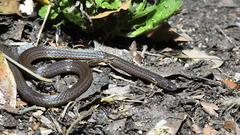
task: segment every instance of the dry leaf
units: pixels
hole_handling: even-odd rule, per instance
[[[131,85],[127,85],[123,87],[121,87],[113,86],[109,88],[108,89],[103,91],[104,94],[113,95],[119,95],[124,96],[125,95],[129,95],[130,91],[131,91],[130,86]]]
[[[156,29],[152,30],[148,33],[145,35],[149,38],[155,41],[161,42],[162,41],[174,40],[176,42],[184,42],[193,41],[193,40],[190,36],[185,33],[181,34],[177,33],[175,29],[170,26],[167,22],[163,22],[165,23],[160,24]]]
[[[206,124],[203,130],[203,135],[216,135],[217,133],[217,131],[211,127],[207,124]]]
[[[184,120],[186,119],[187,115],[184,113],[176,113],[172,115],[170,115],[173,118],[162,119],[157,122],[154,127],[147,132],[146,135],[176,135]],[[170,112],[164,112],[163,116],[166,116],[170,114],[168,113]]]
[[[201,104],[203,108],[203,110],[212,116],[218,117],[218,114],[214,111],[219,109],[218,106],[212,103],[201,102]]]
[[[39,120],[42,124],[43,126],[48,128],[51,129],[55,130],[56,129],[54,123],[46,117],[42,115],[39,117]]]
[[[223,126],[227,131],[234,132],[236,131],[236,123],[233,121],[228,120],[230,121],[225,121]]]
[[[190,96],[194,99],[198,99],[199,100],[204,99],[202,98],[206,95],[197,95],[193,96]]]
[[[39,122],[34,122],[31,126],[32,130],[34,131],[38,129],[40,127],[41,123]]]
[[[16,105],[18,108],[21,108],[28,105],[27,102],[25,102],[21,100],[17,100]]]
[[[202,131],[201,130],[199,126],[195,124],[193,124],[192,127],[193,132],[198,135],[200,135]]]
[[[98,19],[103,18],[113,13],[119,12],[121,10],[127,10],[131,5],[131,0],[128,0],[128,1],[121,3],[121,5],[119,9],[115,10],[107,11],[100,13],[95,16],[91,16],[90,19]]]
[[[155,125],[153,129],[151,129],[148,133],[147,131],[146,135],[151,135],[166,134],[171,134],[172,131],[171,130],[169,127],[163,126],[168,122],[166,120],[162,120],[160,121]]]
[[[134,40],[129,48],[130,53],[133,58],[133,60],[136,64],[140,66],[144,58],[144,53],[143,55],[137,51],[137,46],[135,41]]]
[[[11,14],[19,14],[19,4],[18,0],[0,0],[0,14],[8,15]]]
[[[119,95],[112,95],[110,96],[109,96],[101,98],[101,102],[104,102],[111,103],[115,101],[123,101],[127,99],[127,97]]]
[[[178,36],[173,40],[176,42],[184,42],[193,41],[193,40],[190,36],[185,33],[181,33],[181,34],[175,33],[179,35],[180,36]],[[171,30],[171,29],[170,28],[170,30]]]
[[[3,105],[8,108],[16,108],[16,98],[17,92],[15,80],[13,75],[9,67],[6,58],[5,60],[4,55],[1,51],[0,54],[0,97],[1,105]]]
[[[222,98],[224,99],[217,101],[220,103],[222,104],[220,105],[229,106],[235,104],[235,105],[240,106],[240,97],[231,97],[227,98]]]
[[[240,86],[236,83],[231,80],[227,79],[223,80],[222,79],[222,83],[227,86],[227,88],[231,89],[235,89],[240,88]]]
[[[131,5],[131,0],[129,0],[125,2],[121,4],[121,5],[120,9],[125,10],[129,9],[129,8]]]
[[[44,135],[48,135],[52,133],[54,131],[52,129],[48,129],[43,127],[38,128],[40,129],[40,134]]]
[[[206,53],[197,49],[198,48],[195,48],[191,50],[190,49],[181,51],[189,58],[193,59],[195,61],[204,60],[211,61],[215,64],[211,67],[212,69],[220,67],[223,63],[223,60],[216,56],[213,56],[209,55]]]
[[[14,131],[4,130],[3,132],[2,130],[2,135],[17,135]]]

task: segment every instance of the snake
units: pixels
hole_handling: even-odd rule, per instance
[[[167,91],[173,92],[177,90],[176,84],[169,80],[156,73],[139,66],[138,66],[119,57],[102,51],[90,50],[71,49],[43,46],[32,47],[32,48],[26,50],[17,57],[15,56],[13,52],[8,49],[9,47],[0,44],[0,50],[7,55],[12,58],[16,60],[23,65],[36,73],[41,75],[45,77],[53,77],[57,75],[64,74],[75,74],[78,76],[78,80],[72,87],[55,94],[51,95],[34,90],[26,83],[26,76],[23,71],[10,62],[8,62],[13,73],[16,83],[18,92],[23,99],[31,104],[39,106],[48,107],[54,107],[61,106],[69,102],[74,100],[82,94],[87,91],[91,84],[93,79],[92,71],[89,65],[85,62],[79,60],[90,60],[106,62],[108,64],[129,74],[142,79],[150,82],[154,84]],[[56,59],[57,61],[45,67],[41,67],[37,68],[33,66],[33,63],[37,61],[45,60],[47,59]]]

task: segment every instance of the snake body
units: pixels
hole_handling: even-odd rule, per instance
[[[77,60],[89,60],[106,61],[113,66],[130,74],[135,76],[146,80],[151,82],[168,91],[176,91],[177,87],[174,83],[161,76],[160,75],[133,64],[117,56],[100,51],[90,50],[63,49],[51,47],[34,47],[24,51],[17,59],[7,48],[0,44],[0,50],[14,59],[16,59],[22,64],[28,68],[41,75],[47,77],[52,77],[61,74],[72,73],[76,74],[79,78],[77,82],[70,88],[57,94],[53,95],[49,95],[38,92],[34,90],[27,85],[24,77],[20,70],[14,65],[9,62],[11,68],[15,78],[17,85],[19,93],[23,99],[31,103],[39,106],[50,107],[60,106],[65,104],[73,100],[79,96],[87,90],[90,86],[93,78],[91,70],[87,64]],[[34,68],[31,63],[41,59],[65,59],[56,62],[44,68]]]

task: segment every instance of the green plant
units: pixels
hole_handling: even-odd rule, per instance
[[[181,9],[182,4],[182,0],[159,0],[155,1],[145,0],[134,0],[130,1],[114,0],[84,0],[80,1],[76,0],[60,0],[55,3],[50,14],[50,19],[56,19],[63,15],[66,20],[74,23],[86,32],[92,32],[98,30],[107,32],[118,35],[129,37],[135,37],[150,31],[166,20],[175,13]],[[39,16],[44,17],[46,12],[47,6],[43,6],[39,11]],[[128,1],[131,4],[127,5]]]

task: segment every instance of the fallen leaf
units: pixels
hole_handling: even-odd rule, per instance
[[[194,99],[198,99],[199,100],[204,99],[202,98],[206,95],[197,95],[193,96],[190,96]]]
[[[90,19],[98,19],[106,17],[111,14],[114,13],[119,12],[121,10],[126,10],[130,7],[131,3],[131,0],[129,0],[127,1],[122,3],[119,9],[115,10],[107,11],[100,13],[94,16],[91,16]]]
[[[225,120],[223,127],[228,131],[232,132],[236,132],[236,127],[237,125],[234,121],[228,120],[226,122]]]
[[[234,105],[234,104],[238,106],[240,106],[240,97],[227,97],[223,98],[223,99],[218,101],[218,103],[220,103],[222,105],[227,106]]]
[[[158,122],[153,129],[151,129],[148,133],[147,131],[146,135],[153,135],[168,134],[172,134],[172,132],[170,128],[163,125],[167,123],[167,121],[166,120],[162,120]]]
[[[194,48],[194,49],[183,50],[182,52],[189,58],[195,60],[193,61],[206,60],[211,61],[215,64],[211,67],[212,69],[220,67],[223,63],[223,60],[216,56],[213,56],[209,55],[206,53],[197,49],[198,48]]]
[[[129,8],[131,5],[131,0],[129,0],[127,1],[122,3],[120,9],[125,10],[129,9]]]
[[[165,23],[160,24],[158,27],[146,34],[147,37],[155,41],[159,42],[163,41],[174,40],[176,42],[184,42],[193,41],[193,40],[190,36],[185,33],[180,34],[176,32],[176,30],[170,26],[167,22],[163,22]]]
[[[34,122],[31,126],[31,127],[33,131],[37,130],[40,126],[41,125],[40,122]]]
[[[137,65],[141,65],[142,62],[144,58],[144,53],[143,55],[137,51],[137,46],[135,41],[133,41],[129,48],[130,54],[132,55],[133,59],[133,60]]]
[[[5,130],[1,132],[3,133],[1,134],[6,135],[16,135],[18,134],[14,133],[14,131]]]
[[[32,113],[32,117],[33,116],[36,118],[40,118],[42,116],[43,112],[42,110],[37,110],[36,112]]]
[[[171,114],[172,118],[162,119],[157,122],[154,127],[147,132],[146,135],[173,135],[177,134],[178,131],[182,124],[185,119],[186,119],[187,115],[183,113],[176,113],[172,115]],[[165,116],[169,114],[170,113],[166,114],[165,115]]]
[[[206,124],[203,130],[203,135],[216,135],[217,133],[217,131],[207,124]]]
[[[46,117],[42,115],[39,117],[39,120],[42,124],[43,126],[53,130],[56,130],[54,123]]]
[[[101,98],[101,102],[104,102],[111,103],[115,101],[122,101],[127,99],[127,97],[119,95],[112,95],[110,96],[109,96]]]
[[[19,4],[18,0],[0,0],[0,14],[6,15],[13,14],[19,14]]]
[[[40,134],[44,135],[48,135],[52,133],[54,131],[52,129],[48,129],[43,127],[38,128],[40,129]]]
[[[123,87],[121,87],[113,86],[109,88],[108,89],[103,91],[104,94],[111,95],[120,95],[118,96],[122,95],[120,96],[129,95],[130,91],[131,91],[130,86],[131,85],[127,85]]]
[[[186,42],[193,41],[193,40],[190,36],[185,33],[180,33],[182,34],[176,33],[180,36],[178,36],[173,40],[176,42]],[[171,29],[170,30],[171,32]]]
[[[214,111],[219,109],[218,106],[212,103],[202,102],[200,102],[203,109],[203,110],[212,116],[218,117],[218,114]]]
[[[240,86],[236,83],[231,80],[227,79],[223,80],[222,79],[222,83],[228,88],[231,89],[235,89],[240,88]]]
[[[198,135],[200,135],[202,131],[201,130],[199,126],[195,124],[193,124],[192,127],[193,132]]]
[[[16,106],[20,108],[28,105],[27,103],[21,100],[17,100],[16,105]]]
[[[0,54],[0,97],[1,105],[3,105],[7,108],[16,108],[16,100],[17,90],[15,80],[13,75],[10,69],[6,59],[5,60],[4,55],[1,51]],[[0,106],[0,107],[4,107],[2,106]]]

